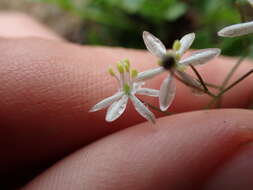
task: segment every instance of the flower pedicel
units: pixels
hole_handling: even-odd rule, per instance
[[[124,60],[117,63],[118,76],[111,67],[108,71],[108,73],[115,78],[119,82],[119,87],[118,92],[111,96],[101,101],[91,108],[90,112],[94,112],[108,107],[106,115],[106,121],[111,122],[115,120],[121,116],[125,110],[129,99],[131,100],[137,112],[145,118],[150,121],[154,123],[155,121],[155,117],[153,113],[134,95],[136,94],[157,97],[159,96],[159,91],[154,89],[143,88],[144,82],[136,82],[136,78],[138,74],[137,70],[130,70],[130,64],[128,60]]]
[[[193,33],[188,34],[182,37],[181,40],[176,40],[173,45],[173,49],[168,51],[160,40],[150,33],[144,30],[143,35],[144,43],[149,51],[160,59],[159,64],[160,66],[154,69],[149,70],[139,73],[136,79],[138,81],[146,80],[155,76],[163,72],[168,71],[168,75],[162,83],[160,89],[159,95],[159,99],[160,109],[163,111],[167,110],[171,104],[175,96],[176,88],[174,83],[173,76],[175,74],[188,84],[193,87],[200,89],[202,89],[202,86],[200,82],[191,76],[184,72],[189,65],[198,65],[206,63],[220,54],[220,49],[215,48],[205,49],[194,52],[191,56],[181,59],[184,53],[189,49],[193,42],[195,38],[195,34]]]

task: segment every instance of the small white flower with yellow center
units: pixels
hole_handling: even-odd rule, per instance
[[[247,22],[236,24],[229,26],[226,27],[222,29],[218,32],[218,35],[222,37],[236,37],[246,35],[252,33],[253,33],[253,21],[249,21],[251,22]],[[253,0],[248,0],[248,1],[253,7]]]
[[[150,96],[155,97],[159,97],[159,90],[151,89],[147,88],[143,88],[144,82],[136,82],[135,80],[138,74],[137,70],[134,69],[130,70],[130,64],[128,60],[124,60],[117,63],[117,69],[119,74],[115,73],[111,67],[108,71],[111,76],[115,77],[119,84],[118,92],[111,96],[101,101],[91,108],[90,112],[94,112],[108,107],[106,115],[106,121],[109,122],[115,121],[117,119],[122,115],[126,108],[129,99],[131,100],[135,108],[138,113],[149,121],[155,123],[155,117],[153,113],[135,96],[137,94]]]
[[[190,56],[184,59],[181,59],[184,53],[189,49],[193,42],[195,38],[195,34],[193,33],[188,34],[182,37],[181,40],[176,40],[173,45],[173,49],[168,51],[160,40],[150,33],[144,30],[143,35],[144,43],[149,51],[160,59],[158,68],[153,69],[139,73],[135,81],[140,81],[148,79],[153,77],[165,71],[169,71],[168,77],[164,80],[160,88],[159,97],[160,109],[163,111],[167,110],[171,104],[175,96],[176,88],[174,83],[173,76],[175,74],[188,84],[190,86],[198,88],[198,89],[203,88],[199,81],[184,72],[189,65],[198,65],[203,64],[214,58],[220,54],[220,49],[215,48],[205,49],[197,51]]]

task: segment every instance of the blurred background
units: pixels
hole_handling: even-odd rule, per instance
[[[81,44],[95,45],[118,46],[130,48],[145,48],[142,38],[142,31],[147,30],[159,37],[165,44],[167,48],[170,48],[174,40],[178,39],[187,33],[196,32],[196,39],[193,45],[194,49],[217,47],[221,48],[224,55],[235,56],[242,55],[248,47],[250,47],[251,57],[253,57],[253,45],[249,46],[249,43],[253,39],[253,35],[251,35],[235,38],[221,38],[217,36],[217,31],[226,26],[244,21],[253,20],[253,9],[246,0],[0,0],[0,12],[16,11],[25,13],[35,18],[50,28],[63,37],[71,42]],[[11,176],[20,180],[20,184],[30,180],[28,176],[21,174],[25,176]],[[9,184],[14,186],[17,184]],[[40,170],[34,173],[41,172]]]
[[[0,9],[5,11],[8,10],[15,10],[22,11],[35,17],[54,30],[65,38],[72,42],[82,44],[117,46],[132,48],[145,48],[141,38],[141,34],[143,30],[148,30],[160,38],[169,49],[174,40],[189,32],[197,32],[197,38],[192,47],[198,49],[201,48],[218,47],[223,50],[223,54],[234,56],[240,55],[245,47],[244,43],[253,37],[248,36],[230,39],[217,37],[216,32],[225,26],[240,22],[243,20],[253,20],[253,10],[246,0],[0,0]],[[253,50],[251,55],[253,58]]]

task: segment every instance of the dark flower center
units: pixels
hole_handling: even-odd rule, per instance
[[[169,55],[165,56],[162,60],[162,62],[161,62],[163,67],[167,70],[169,70],[175,66],[176,62],[175,58],[172,56],[167,56]]]

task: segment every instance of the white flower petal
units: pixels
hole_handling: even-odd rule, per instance
[[[248,1],[253,7],[253,0],[248,0]]]
[[[210,49],[205,49],[195,52],[190,56],[180,61],[179,64],[187,65],[191,64],[192,65],[197,65],[206,63],[217,56],[220,55],[221,51],[220,49],[216,48],[208,48]]]
[[[113,103],[115,101],[119,99],[123,96],[124,93],[123,92],[119,92],[115,94],[114,95],[107,98],[101,101],[94,106],[88,111],[90,112],[94,112],[102,109],[107,107]]]
[[[190,85],[188,86],[196,87],[202,89],[203,89],[203,88],[200,82],[190,75],[184,72],[178,71],[176,72],[182,80],[186,82],[186,84]]]
[[[113,103],[108,109],[106,115],[106,121],[109,122],[115,121],[116,119],[120,117],[125,110],[127,105],[128,100],[128,96],[126,95],[124,95],[121,99]]]
[[[162,83],[161,87],[160,88],[159,98],[160,108],[162,111],[166,111],[169,107],[174,99],[176,91],[176,87],[174,81],[173,82],[173,77],[169,75]]]
[[[242,23],[229,26],[224,28],[218,32],[218,35],[224,37],[235,37],[245,35],[252,33],[253,33],[253,21],[250,22]]]
[[[142,82],[134,82],[133,85],[133,90],[132,90],[135,94],[136,92],[136,91],[142,87],[144,84],[145,86],[145,82],[141,81]]]
[[[195,33],[190,33],[182,37],[180,41],[181,45],[180,49],[176,52],[180,54],[181,55],[182,55],[189,49],[193,42],[195,38]]]
[[[159,90],[147,88],[141,88],[137,90],[136,93],[137,94],[150,96],[154,97],[158,97],[159,95]]]
[[[155,117],[153,113],[136,97],[137,96],[131,95],[130,98],[137,112],[142,116],[149,121],[152,121],[150,122],[155,123]]]
[[[159,58],[163,57],[166,53],[166,49],[162,42],[160,40],[150,33],[146,31],[144,31],[143,34],[143,39],[146,46],[149,51],[156,56],[160,57]]]
[[[145,80],[150,79],[161,73],[165,71],[166,70],[162,67],[158,67],[154,69],[152,69],[138,73],[138,75],[135,79],[135,81],[141,81]]]

